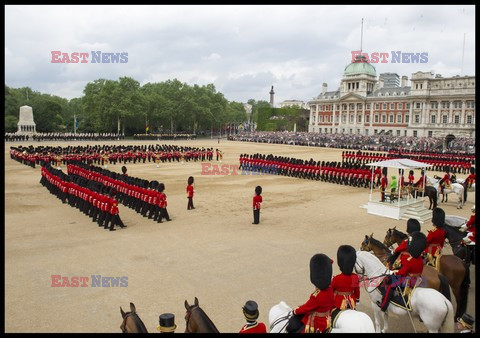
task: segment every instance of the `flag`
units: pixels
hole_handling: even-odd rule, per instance
[[[146,133],[148,133],[149,129],[148,123],[146,126]]]
[[[75,117],[75,129],[78,129],[79,123],[79,122],[76,116]]]

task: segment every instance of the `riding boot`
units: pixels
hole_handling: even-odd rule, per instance
[[[386,312],[388,308],[388,306],[393,295],[394,291],[392,288],[391,284],[387,286],[386,292],[382,300],[382,302],[378,301],[377,302],[376,304],[381,308],[381,311]]]

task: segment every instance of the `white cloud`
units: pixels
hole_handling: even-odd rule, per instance
[[[83,87],[89,82],[101,77],[113,79],[123,76],[132,76],[142,84],[176,78],[183,82],[203,84],[212,83],[230,100],[245,102],[249,99],[268,100],[271,85],[275,86],[275,102],[290,99],[308,100],[320,93],[322,83],[327,82],[329,90],[337,90],[345,66],[350,63],[351,51],[359,49],[361,18],[364,17],[363,50],[369,52],[390,52],[395,49],[404,52],[428,52],[429,59],[427,64],[375,64],[377,73],[392,72],[410,76],[412,72],[433,70],[447,77],[460,73],[463,33],[467,34],[464,63],[464,74],[475,75],[475,19],[474,6],[413,6],[409,5],[399,6],[336,6],[254,5],[218,6],[214,5],[97,6],[5,6],[5,83],[14,87],[29,86],[38,91],[48,91],[70,98],[82,96]],[[99,50],[103,52],[128,52],[128,64],[51,64],[51,50],[69,52]]]

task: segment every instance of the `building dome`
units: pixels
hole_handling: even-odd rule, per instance
[[[370,64],[363,55],[359,55],[355,58],[354,62],[346,66],[344,72],[344,76],[347,76],[365,74],[370,75],[376,77],[376,72],[375,67]]]

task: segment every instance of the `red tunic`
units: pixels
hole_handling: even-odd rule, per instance
[[[187,194],[188,192],[188,197],[193,197],[194,195],[194,190],[193,185],[188,185],[186,188]]]
[[[253,198],[253,206],[254,210],[260,210],[260,205],[262,201],[262,196],[258,195],[255,195]]]
[[[476,233],[475,218],[475,214],[472,214],[468,222],[466,224],[468,233],[469,233],[468,237],[471,241],[475,242]]]
[[[396,283],[392,283],[392,286],[396,286],[405,281],[405,277],[416,277],[420,276],[423,271],[423,267],[424,265],[423,260],[421,256],[414,258],[409,255],[401,255],[401,262],[402,266],[396,273],[395,271],[395,276],[399,276],[403,277],[399,280],[398,278]],[[409,282],[410,287],[414,287],[416,280],[415,278],[411,278]]]
[[[253,324],[245,324],[241,329],[239,333],[267,333],[265,324],[261,322],[256,322]]]
[[[406,251],[407,251],[407,247],[408,239],[405,240],[399,245],[398,246],[394,251],[396,253],[400,253]]]
[[[351,309],[355,309],[356,303],[360,296],[359,279],[358,275],[354,273],[347,275],[342,273],[333,277],[331,285],[333,289],[334,293],[334,307],[342,310],[347,308],[348,305]],[[347,294],[344,293],[351,293]]]
[[[302,333],[309,332],[307,333],[322,332],[331,325],[330,313],[334,305],[334,296],[333,289],[330,285],[327,289],[323,290],[316,289],[310,296],[306,303],[294,309],[293,313],[297,315],[304,314],[302,321],[305,325]]]
[[[438,255],[443,247],[444,245],[446,234],[445,230],[444,230],[440,228],[435,228],[434,230],[430,230],[428,231],[427,240],[427,246],[424,252],[426,253],[430,253],[434,256]]]

